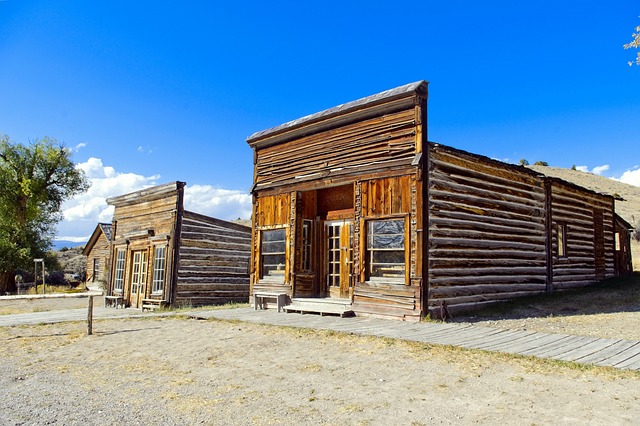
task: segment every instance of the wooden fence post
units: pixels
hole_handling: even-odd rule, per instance
[[[88,307],[87,328],[87,335],[92,335],[93,310],[94,300],[93,301],[94,296],[89,296]]]

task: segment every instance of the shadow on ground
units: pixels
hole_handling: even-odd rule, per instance
[[[635,272],[632,276],[609,279],[588,287],[555,292],[553,293],[521,298],[480,309],[456,315],[448,322],[475,322],[502,319],[518,319],[540,317],[586,315],[627,312],[640,312],[640,273]]]

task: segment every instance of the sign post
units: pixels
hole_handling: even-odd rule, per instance
[[[44,294],[46,293],[45,272],[45,270],[44,259],[40,258],[38,259],[34,259],[34,264],[35,268],[34,272],[35,290],[36,295],[37,293],[37,275],[38,263],[41,263],[42,269],[43,293]]]

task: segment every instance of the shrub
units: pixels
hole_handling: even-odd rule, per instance
[[[68,281],[65,279],[65,275],[64,272],[60,271],[54,271],[47,274],[46,275],[46,283],[49,285],[68,285]]]

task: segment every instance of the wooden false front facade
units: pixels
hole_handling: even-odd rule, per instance
[[[430,312],[438,315],[502,300],[587,284],[616,274],[613,198],[515,166],[427,141],[426,114],[427,82],[416,82],[315,114],[254,134],[247,141],[254,151],[253,224],[251,283],[253,292],[286,293],[291,301],[300,298],[333,298],[348,301],[356,314],[416,320]]]
[[[111,263],[108,295],[123,298],[125,305],[133,307],[178,306],[193,306],[219,304],[235,301],[246,301],[249,295],[249,281],[248,268],[250,252],[251,232],[248,227],[183,210],[184,182],[174,182],[167,184],[108,199],[108,203],[115,206],[112,228]]]

